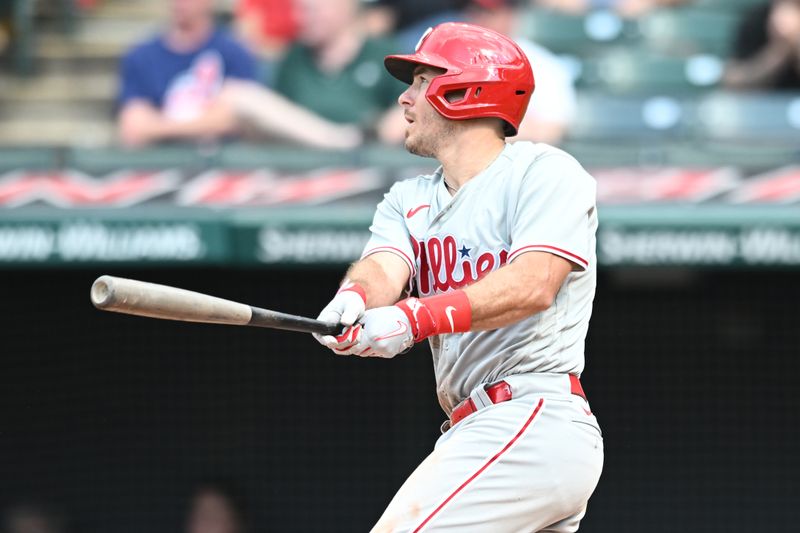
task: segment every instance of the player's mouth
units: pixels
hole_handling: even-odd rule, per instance
[[[410,124],[412,124],[414,121],[414,119],[407,115],[404,116],[404,117],[406,121]]]

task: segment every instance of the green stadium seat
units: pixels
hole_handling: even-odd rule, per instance
[[[683,100],[661,94],[634,97],[584,91],[579,93],[576,119],[570,129],[569,135],[570,140],[615,141],[651,141],[655,139],[674,139],[682,137],[685,133],[686,110]]]
[[[637,30],[634,23],[623,19],[609,11],[597,11],[581,16],[573,15],[542,9],[531,9],[526,12],[521,25],[524,36],[556,53],[571,53],[581,56],[594,54],[598,49],[610,45],[635,42]]]
[[[692,128],[697,137],[727,141],[744,141],[749,143],[778,145],[783,144],[794,146],[800,151],[800,91],[791,93],[745,93],[719,92],[710,94],[698,101],[695,113],[696,119]]]
[[[712,161],[719,166],[732,166],[748,171],[771,169],[792,165],[798,165],[800,161],[800,151],[796,146],[762,143],[764,144],[708,140],[700,139],[694,142],[695,161]]]
[[[647,46],[652,50],[659,53],[684,57],[691,54],[706,53],[727,57],[734,34],[739,21],[738,12],[688,8],[683,9],[668,9],[658,10],[639,19],[638,23],[640,32]]]
[[[11,45],[12,51],[12,62],[15,71],[20,74],[31,74],[33,69],[34,28],[33,27],[34,9],[35,7],[34,3],[26,0],[13,0],[12,14],[13,36]]]
[[[681,165],[680,161],[676,159],[674,155],[680,146],[679,141],[663,140],[655,142],[651,139],[638,138],[640,139],[578,140],[568,140],[562,143],[561,147],[576,158],[585,167],[590,169],[618,167]]]
[[[707,157],[746,169],[762,169],[800,163],[800,92],[793,94],[771,94],[761,93],[741,94],[726,92],[720,92],[705,96],[696,103],[692,112],[693,119],[689,126],[697,150],[702,151]]]
[[[584,70],[579,81],[580,86],[620,93],[650,93],[655,92],[694,93],[714,87],[718,84],[723,72],[724,65],[721,59],[712,55],[699,55],[683,58],[650,53],[646,51],[616,49],[609,52],[600,57],[588,60],[584,64]]]
[[[748,9],[754,6],[765,3],[765,0],[693,0],[691,5],[700,8],[714,9],[719,11],[726,10],[736,12],[740,12]]]

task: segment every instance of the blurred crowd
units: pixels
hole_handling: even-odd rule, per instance
[[[132,148],[168,142],[246,139],[260,142],[281,141],[319,149],[348,150],[369,142],[401,144],[406,124],[396,98],[404,87],[383,71],[382,59],[387,53],[410,52],[427,28],[443,21],[469,21],[514,37],[530,57],[536,80],[535,93],[517,139],[557,144],[567,135],[576,112],[575,72],[567,60],[527,38],[522,25],[526,14],[539,9],[573,15],[604,11],[626,21],[660,10],[679,9],[705,0],[228,0],[230,17],[219,22],[219,0],[168,0],[162,32],[134,45],[121,59],[115,110],[119,143]],[[719,85],[732,90],[800,90],[800,0],[766,0],[743,11]],[[5,7],[0,34],[0,50],[12,34],[9,8]],[[89,10],[104,0],[76,0]]]
[[[184,502],[175,502],[181,509],[179,531],[186,533],[250,533],[254,531],[247,498],[238,485],[227,478],[208,478],[193,483],[186,492]],[[0,533],[81,533],[83,526],[75,517],[70,517],[52,505],[31,501],[11,505],[0,512]]]

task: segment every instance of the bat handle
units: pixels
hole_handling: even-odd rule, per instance
[[[251,307],[252,315],[248,325],[281,329],[325,335],[336,335],[340,333],[344,327],[340,324],[321,321],[304,317],[292,315],[255,307]]]

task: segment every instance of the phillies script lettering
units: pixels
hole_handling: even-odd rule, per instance
[[[455,237],[448,235],[443,238],[431,237],[424,241],[411,238],[416,261],[419,266],[419,284],[418,291],[421,296],[441,293],[453,289],[458,289],[474,282],[503,265],[507,262],[508,250],[502,250],[498,253],[486,252],[479,254],[464,244],[459,248]]]

